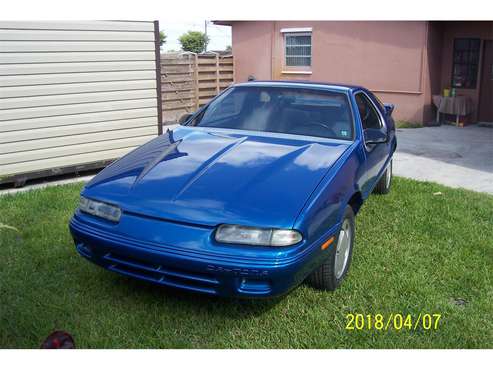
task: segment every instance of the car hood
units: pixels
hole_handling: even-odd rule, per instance
[[[286,135],[282,135],[187,127],[179,127],[160,136],[128,154],[99,173],[84,189],[83,196],[116,204],[126,212],[193,224],[213,226],[223,223],[291,228],[306,201],[328,170],[347,148],[349,143],[324,139],[316,141]]]

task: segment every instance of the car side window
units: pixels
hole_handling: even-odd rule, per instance
[[[372,99],[372,100],[377,106],[380,110],[381,112],[385,112],[385,107],[383,103],[382,102],[379,97],[372,93],[369,94]]]
[[[363,130],[370,128],[374,128],[378,129],[382,127],[382,123],[378,114],[375,108],[366,95],[362,93],[358,93],[355,97],[361,119],[362,120]]]

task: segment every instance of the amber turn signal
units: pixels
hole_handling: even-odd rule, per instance
[[[328,239],[325,243],[322,244],[321,249],[322,250],[323,250],[327,249],[330,245],[331,244],[332,244],[335,239],[333,235],[332,237]]]

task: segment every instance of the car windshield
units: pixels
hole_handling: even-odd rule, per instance
[[[348,140],[353,140],[353,125],[347,96],[343,93],[303,88],[252,86],[239,86],[231,88],[214,101],[192,121],[191,125],[202,127],[210,127],[257,131],[312,136]]]

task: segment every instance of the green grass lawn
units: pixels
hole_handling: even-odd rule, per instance
[[[372,195],[357,217],[357,232],[353,263],[347,279],[336,292],[320,292],[304,284],[280,299],[255,301],[222,299],[168,289],[125,278],[91,264],[76,253],[67,226],[70,216],[77,203],[80,184],[45,189],[0,198],[0,244],[0,348],[37,347],[52,330],[61,329],[72,333],[79,348],[357,348],[493,348],[493,197],[477,193],[396,178],[391,193],[385,196]],[[345,329],[347,313],[380,314],[404,313],[417,317],[420,313],[438,313],[442,316],[437,330],[377,330],[349,331]],[[19,232],[5,227],[5,224],[17,228]]]

